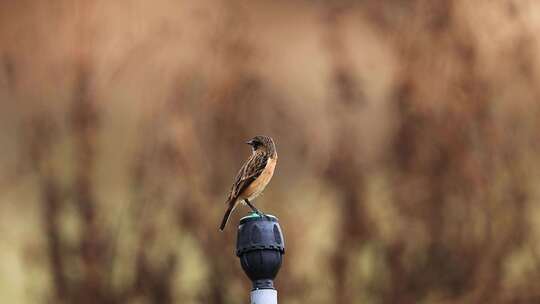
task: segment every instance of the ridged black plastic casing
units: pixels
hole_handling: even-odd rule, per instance
[[[240,258],[241,266],[253,283],[253,290],[258,289],[273,289],[273,281],[277,274],[281,266],[283,257],[285,251],[285,247],[283,234],[277,218],[270,215],[259,216],[254,214],[241,219],[237,235],[236,255]]]

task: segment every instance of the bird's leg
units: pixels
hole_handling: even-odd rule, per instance
[[[254,205],[252,205],[248,199],[244,199],[244,202],[256,213],[260,216],[264,216],[264,214],[257,209]]]

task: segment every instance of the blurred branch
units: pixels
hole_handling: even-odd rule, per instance
[[[71,117],[71,122],[76,160],[76,168],[73,187],[75,195],[75,199],[81,221],[81,231],[80,249],[84,270],[84,276],[81,294],[82,299],[99,298],[103,297],[102,285],[104,264],[103,250],[105,246],[101,229],[97,221],[97,204],[93,194],[94,188],[91,175],[94,171],[97,124],[97,111],[90,95],[90,73],[87,66],[82,64],[77,67]]]

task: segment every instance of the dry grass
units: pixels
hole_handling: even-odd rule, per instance
[[[235,303],[246,297],[249,286],[233,254],[234,232],[232,225],[222,234],[218,230],[224,199],[235,171],[250,151],[241,142],[258,133],[275,137],[280,158],[275,179],[256,205],[265,211],[279,216],[287,238],[287,256],[277,282],[282,302],[297,303],[532,303],[540,301],[540,294],[535,285],[540,277],[540,229],[538,152],[540,57],[537,33],[540,26],[540,6],[533,1],[302,1],[267,3],[263,1],[160,1],[151,2],[67,1],[7,1],[0,3],[0,144],[0,294],[12,303]],[[242,215],[243,209],[234,216],[232,224]]]

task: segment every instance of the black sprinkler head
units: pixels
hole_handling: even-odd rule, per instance
[[[253,290],[262,289],[274,289],[273,282],[281,266],[285,248],[283,235],[277,217],[270,215],[260,215],[253,213],[250,215],[242,218],[238,229],[237,238],[236,254],[240,259],[241,265],[244,271],[253,283]]]

